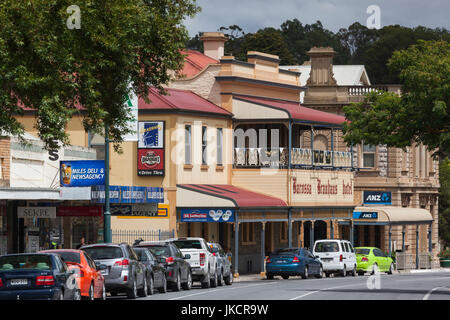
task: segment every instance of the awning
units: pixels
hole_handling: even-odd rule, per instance
[[[231,185],[219,184],[179,184],[177,190],[177,208],[241,208],[262,208],[266,209],[277,208],[287,208],[286,202],[278,198],[263,194],[251,191]]]
[[[428,210],[419,208],[411,208],[388,206],[383,207],[356,207],[354,210],[354,220],[355,224],[375,224],[398,225],[425,224],[433,223],[433,218],[431,214]],[[369,214],[365,215],[356,215],[362,218],[355,218],[355,214],[360,212]],[[375,215],[370,216],[370,213],[378,213]]]
[[[251,119],[255,119],[256,114],[258,119],[290,119],[299,122],[311,124],[331,126],[340,126],[346,121],[345,117],[338,115],[301,106],[299,102],[286,101],[282,100],[259,97],[253,97],[238,95],[233,95],[233,113],[236,119],[242,120]]]
[[[44,188],[35,188],[15,187],[5,188],[0,188],[0,199],[13,200],[60,200],[60,189]]]

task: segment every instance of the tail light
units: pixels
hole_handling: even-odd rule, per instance
[[[368,262],[368,258],[366,257],[362,257],[361,261],[364,262]]]
[[[115,262],[114,266],[122,266],[123,268],[127,268],[129,265],[129,260],[127,259],[123,259],[123,260]]]
[[[36,278],[36,285],[40,286],[41,285],[54,285],[55,283],[54,277],[52,276],[39,276],[37,277]]]
[[[299,263],[300,261],[297,256],[294,256],[293,261],[291,262],[295,263]]]
[[[1,276],[0,279],[0,288],[3,287],[3,282]]]
[[[174,258],[173,257],[170,257],[166,258],[166,262],[169,266],[170,265],[174,263]]]
[[[343,255],[341,254],[339,258],[339,261],[342,262],[343,260]]]
[[[204,266],[205,262],[205,253],[200,253],[200,266]]]

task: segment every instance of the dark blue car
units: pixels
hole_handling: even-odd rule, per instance
[[[69,270],[63,260],[58,254],[50,253],[38,253],[34,254],[13,254],[0,256],[0,300],[81,300],[80,291],[77,284],[74,272]]]
[[[300,276],[304,279],[308,278],[310,275],[314,275],[318,278],[323,278],[323,271],[322,264],[319,258],[315,258],[306,248],[285,248],[283,249],[279,249],[275,252],[269,255],[266,261],[266,275],[267,279],[272,279],[276,275],[282,276],[283,279],[287,279],[291,276]]]

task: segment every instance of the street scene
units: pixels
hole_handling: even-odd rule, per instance
[[[427,5],[412,0],[407,10],[397,3],[361,1],[284,1],[281,10],[273,3],[204,0],[126,1],[3,1],[0,5],[0,135],[0,300],[102,300],[118,304],[122,301],[177,301],[175,312],[182,316],[222,317],[270,314],[270,301],[450,300],[450,39],[447,4],[438,2],[416,21],[417,13]],[[200,301],[221,302],[200,306]]]

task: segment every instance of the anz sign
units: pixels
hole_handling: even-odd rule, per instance
[[[364,191],[363,194],[363,203],[366,204],[374,204],[391,205],[392,203],[392,196],[391,192],[381,191]]]

